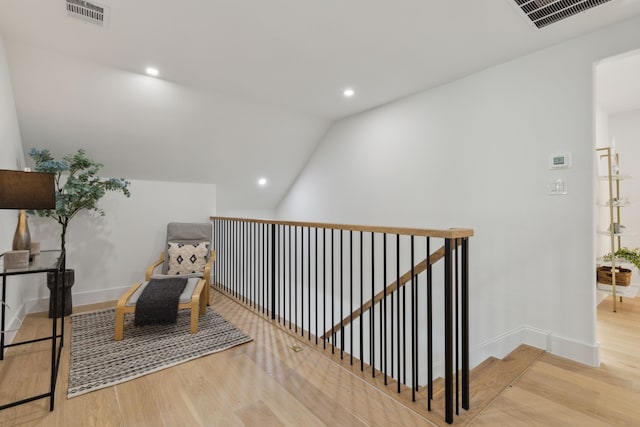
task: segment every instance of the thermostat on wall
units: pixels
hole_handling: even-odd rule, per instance
[[[551,169],[566,168],[571,166],[571,153],[554,153],[549,158],[549,168]]]

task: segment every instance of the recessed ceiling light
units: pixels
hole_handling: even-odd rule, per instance
[[[354,96],[355,92],[352,88],[347,88],[343,91],[343,95],[345,98],[349,98],[353,96]]]
[[[267,182],[267,179],[263,177],[264,178],[259,178],[258,183],[259,186],[266,186]]]
[[[157,68],[151,67],[147,67],[145,71],[146,71],[147,74],[154,77],[159,75],[159,71]]]

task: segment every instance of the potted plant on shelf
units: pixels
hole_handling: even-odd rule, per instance
[[[636,248],[632,249],[626,247],[622,247],[615,251],[615,260],[622,260],[631,263],[640,271],[640,248]],[[631,270],[619,268],[622,273],[623,271],[623,276],[622,280],[616,279],[616,284],[626,286],[630,284]],[[610,253],[602,257],[604,261],[610,262],[612,259],[611,253]],[[621,274],[617,272],[616,275]]]
[[[66,248],[66,235],[70,222],[78,212],[85,210],[94,211],[103,217],[104,211],[98,207],[99,200],[109,191],[121,192],[127,197],[131,196],[128,188],[130,183],[123,178],[116,178],[102,179],[97,175],[103,165],[88,158],[84,149],[79,149],[74,155],[66,155],[60,160],[56,160],[47,149],[39,150],[32,148],[29,154],[35,163],[34,171],[53,173],[55,185],[56,205],[55,209],[35,211],[38,216],[51,218],[57,221],[61,226],[60,247],[64,252]],[[57,317],[61,317],[62,298],[65,298],[65,309],[64,316],[71,314],[72,305],[70,289],[74,282],[74,270],[69,269],[64,272],[66,277],[62,292],[59,295]],[[47,278],[49,290],[53,289],[55,278],[52,272]],[[53,317],[53,305],[50,299],[49,317]]]

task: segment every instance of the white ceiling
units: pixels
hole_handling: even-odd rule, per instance
[[[7,47],[24,147],[45,146],[60,154],[82,147],[105,164],[105,173],[135,178],[217,183],[223,206],[241,208],[273,208],[291,184],[332,121],[370,109],[399,98],[447,82],[639,14],[640,0],[615,0],[540,30],[533,28],[509,0],[286,0],[254,1],[240,0],[102,0],[95,2],[109,8],[111,18],[106,29],[66,16],[64,0],[0,0],[0,31]],[[147,65],[157,66],[161,76],[154,82],[141,74]],[[255,189],[255,179],[264,173],[271,180],[268,189]],[[339,94],[348,85],[357,91],[352,99],[344,99]]]

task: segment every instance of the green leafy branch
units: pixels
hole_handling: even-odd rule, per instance
[[[621,259],[631,263],[637,267],[640,271],[640,248],[630,249],[626,247],[620,247],[615,253],[616,259]],[[610,253],[602,257],[604,261],[611,261],[612,258]]]
[[[126,197],[130,197],[129,182],[123,178],[117,178],[101,179],[98,174],[103,165],[88,158],[84,150],[80,149],[74,155],[66,155],[60,160],[56,160],[47,149],[39,150],[32,148],[29,154],[35,162],[35,172],[45,172],[54,174],[56,197],[56,209],[35,211],[39,216],[53,218],[62,226],[61,239],[61,248],[65,250],[65,240],[67,228],[71,219],[79,212],[85,209],[96,212],[103,217],[104,212],[98,205],[98,201],[109,191],[122,192]]]

